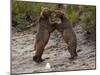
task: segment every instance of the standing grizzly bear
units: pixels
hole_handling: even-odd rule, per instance
[[[50,35],[50,33],[54,31],[56,28],[62,35],[64,40],[68,45],[68,50],[71,56],[70,59],[74,59],[77,55],[76,49],[77,45],[77,41],[76,36],[73,30],[72,29],[71,25],[67,18],[65,17],[64,13],[59,10],[56,10],[52,11],[49,9],[44,9],[41,13],[39,21],[38,30],[36,37],[35,47],[36,51],[35,56],[33,56],[33,60],[38,63],[43,61],[42,56],[43,52],[45,47],[48,42]],[[50,22],[49,17],[50,19],[50,17],[54,12],[55,16],[55,17],[60,19],[62,21],[58,23],[55,22],[51,23]]]

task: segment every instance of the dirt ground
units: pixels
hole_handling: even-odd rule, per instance
[[[86,40],[86,36],[85,38],[84,33],[85,33],[79,25],[78,25],[73,28],[77,36],[77,44],[78,42],[77,49],[78,55],[77,59],[72,61],[68,59],[70,56],[70,55],[67,49],[67,45],[66,44],[62,38],[63,37],[59,34],[60,33],[56,31],[51,34],[49,41],[47,45],[43,54],[43,58],[46,58],[46,60],[40,64],[36,64],[32,59],[34,54],[35,54],[34,46],[35,36],[36,34],[33,33],[28,31],[20,32],[17,33],[13,32],[12,33],[11,45],[12,51],[12,61],[11,59],[12,65],[12,72],[13,74],[26,73],[30,73],[43,72],[60,71],[78,70],[89,69],[95,69],[96,67],[95,54],[96,56],[95,52],[96,54],[95,42],[91,42],[90,40]],[[51,68],[47,69],[46,68],[46,64],[49,63],[50,63]]]

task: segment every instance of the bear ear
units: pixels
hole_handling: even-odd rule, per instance
[[[40,16],[43,17],[47,16],[48,15],[52,12],[52,10],[46,7],[41,7],[41,11]]]
[[[43,13],[45,13],[43,12],[49,8],[43,7],[41,7],[41,11],[40,16],[43,17],[44,17]]]
[[[42,12],[49,9],[50,8],[45,7],[41,7],[41,12]]]
[[[41,11],[43,11],[44,7],[41,7]]]
[[[40,11],[41,10],[40,16],[43,17],[44,17],[43,14],[44,7],[41,7]]]

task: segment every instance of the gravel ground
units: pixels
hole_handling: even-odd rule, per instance
[[[11,46],[12,50],[12,61],[11,59],[12,63],[12,69],[11,69],[13,74],[26,73],[33,73],[46,72],[57,71],[61,71],[78,70],[91,69],[95,69],[96,67],[95,54],[96,56],[95,52],[96,54],[95,42],[91,42],[90,40],[86,40],[85,36],[84,35],[85,32],[82,29],[79,25],[78,25],[73,28],[77,36],[77,44],[78,42],[77,49],[78,55],[77,59],[72,61],[68,59],[70,56],[69,52],[68,52],[66,43],[64,41],[59,33],[59,32],[56,31],[51,34],[49,41],[47,45],[43,54],[43,58],[46,58],[46,60],[40,64],[36,64],[32,59],[34,54],[35,54],[34,46],[35,36],[37,34],[33,34],[33,33],[28,31],[20,32],[15,32],[17,33],[13,32],[12,35],[12,40],[11,38],[12,42],[11,41],[12,48]],[[51,64],[50,65],[50,66],[48,69],[46,66],[47,63]]]

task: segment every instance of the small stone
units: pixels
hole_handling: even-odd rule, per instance
[[[45,69],[51,69],[50,63],[46,63]]]

